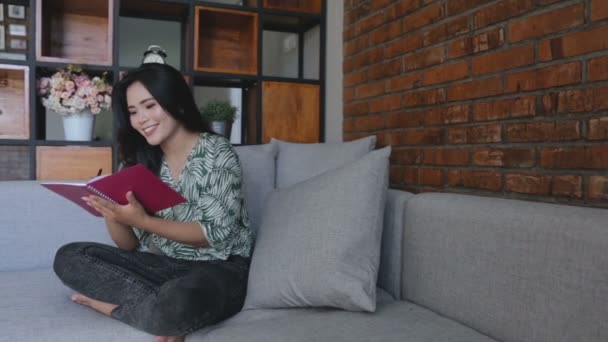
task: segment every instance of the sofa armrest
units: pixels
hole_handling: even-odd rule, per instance
[[[0,271],[8,271],[48,267],[52,265],[55,253],[59,247],[69,242],[78,241],[95,241],[105,243],[112,243],[105,227],[105,221],[101,218],[95,217],[71,202],[41,186],[38,181],[1,181],[0,186],[0,226],[2,230],[2,236],[0,240]]]
[[[380,267],[378,277],[378,286],[390,293],[395,299],[400,299],[401,287],[401,271],[402,249],[402,242],[406,202],[415,195],[414,194],[400,190],[388,189],[387,198],[384,213],[384,222],[382,238],[381,257]]]

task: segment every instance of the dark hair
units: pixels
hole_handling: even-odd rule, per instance
[[[162,151],[159,146],[149,145],[144,137],[131,126],[126,95],[128,87],[138,81],[145,87],[164,110],[176,120],[182,123],[187,130],[194,132],[205,132],[212,133],[208,123],[202,117],[197,107],[190,89],[180,72],[169,65],[156,63],[146,63],[135,69],[129,70],[127,75],[115,86],[113,93],[113,109],[117,115],[118,127],[119,158],[124,167],[141,163],[155,173],[159,173],[162,160]]]

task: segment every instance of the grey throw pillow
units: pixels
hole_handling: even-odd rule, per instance
[[[383,215],[388,185],[389,146],[369,153],[357,161],[307,180],[288,188],[276,190],[271,194],[266,204],[251,263],[245,308],[331,307],[354,311],[375,311],[376,299],[376,284],[379,265]]]
[[[276,139],[271,139],[271,144],[278,145],[276,188],[283,188],[313,177],[329,170],[334,169],[348,163],[355,161],[374,149],[376,142],[376,136],[371,136],[348,142],[307,144],[301,143],[292,143],[286,142]]]
[[[236,146],[235,149],[239,157],[242,169],[243,194],[250,221],[250,227],[255,234],[260,224],[263,206],[268,196],[274,189],[274,185],[276,169],[275,165],[277,150],[277,146],[269,143],[264,145]]]

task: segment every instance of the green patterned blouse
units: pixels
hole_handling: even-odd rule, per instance
[[[195,247],[179,243],[134,227],[133,229],[142,246],[152,249],[156,247],[170,257],[192,260],[205,260],[226,259],[231,255],[250,257],[252,245],[252,235],[242,193],[242,172],[238,156],[230,142],[222,136],[204,133],[189,155],[180,178],[174,182],[165,159],[160,170],[160,178],[186,198],[188,202],[157,212],[155,216],[168,220],[199,223],[209,243],[210,247]]]

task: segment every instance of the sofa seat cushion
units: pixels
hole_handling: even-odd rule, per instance
[[[99,314],[90,309],[71,302],[69,298],[73,291],[63,285],[50,268],[27,271],[16,271],[0,272],[0,292],[3,296],[0,300],[0,330],[2,334],[1,341],[4,337],[13,342],[26,341],[116,341],[149,342],[153,340],[152,336],[144,332],[139,331],[111,318]]]
[[[409,302],[384,299],[379,290],[376,313],[353,312],[331,309],[307,308],[283,309],[264,309],[246,310],[204,332],[204,340],[210,342],[265,342],[269,341],[298,342],[322,341],[343,342],[371,341],[380,342],[495,342],[496,341],[458,323],[440,316],[428,310]],[[194,333],[193,337],[203,336],[202,332]]]

